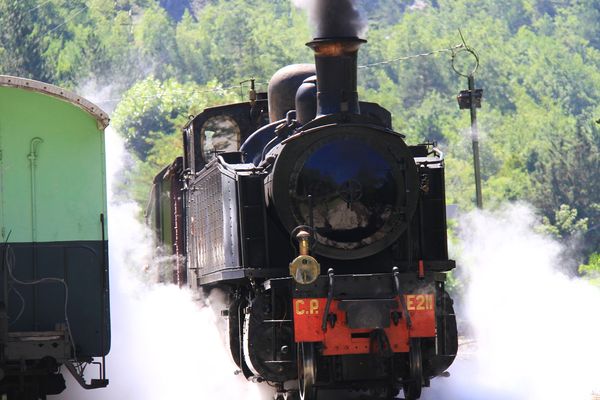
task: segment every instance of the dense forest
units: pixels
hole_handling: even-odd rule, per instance
[[[468,112],[459,110],[455,95],[467,85],[466,79],[456,74],[451,65],[453,56],[459,68],[469,68],[469,54],[450,49],[461,43],[460,29],[468,45],[477,51],[481,64],[474,79],[484,91],[483,106],[479,109],[484,205],[491,209],[509,201],[527,201],[539,210],[540,228],[569,244],[581,275],[600,281],[600,1],[554,0],[360,0],[359,4],[369,23],[366,43],[359,52],[359,91],[362,99],[377,102],[392,111],[396,130],[407,135],[409,142],[436,141],[447,155],[448,202],[466,211],[474,207],[474,189]],[[145,199],[152,175],[179,152],[180,128],[188,117],[207,106],[243,100],[240,82],[254,77],[263,90],[273,72],[289,63],[311,62],[312,52],[303,45],[312,37],[306,15],[287,0],[0,0],[0,73],[27,77],[65,86],[89,96],[89,87],[102,88],[92,98],[111,113],[114,128],[124,137],[137,162],[131,176],[138,201]],[[405,57],[440,50],[428,56]]]

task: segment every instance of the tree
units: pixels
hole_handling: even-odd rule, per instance
[[[116,130],[125,138],[127,146],[141,161],[145,161],[153,148],[155,141],[164,136],[176,134],[188,119],[188,115],[194,115],[209,105],[232,102],[235,98],[237,91],[223,89],[215,82],[202,86],[192,83],[181,83],[173,79],[163,81],[150,77],[136,84],[126,92],[114,113],[112,123]]]
[[[600,286],[600,253],[594,253],[590,256],[587,264],[583,264],[579,266],[579,273],[583,276],[591,281],[594,285]]]
[[[160,6],[164,8],[168,13],[171,19],[176,21],[180,21],[185,12],[190,10],[192,6],[188,0],[160,0]]]
[[[134,33],[136,44],[141,49],[141,55],[145,57],[141,60],[149,70],[153,71],[156,76],[162,79],[172,76],[176,73],[176,67],[179,63],[178,55],[176,47],[175,34],[175,27],[165,10],[157,6],[148,9],[144,12],[140,20],[135,26]]]
[[[600,130],[590,122],[583,118],[577,121],[574,134],[566,132],[548,143],[536,155],[537,159],[533,172],[536,191],[535,202],[547,215],[566,204],[577,210],[582,218],[586,218],[596,224],[600,215],[600,182],[597,175],[600,170]],[[597,250],[600,237],[597,225],[592,227],[585,239]]]
[[[554,236],[559,239],[568,239],[574,236],[580,236],[588,231],[588,218],[583,218],[577,219],[578,211],[565,204],[562,204],[559,209],[555,211],[553,220],[552,221],[547,217],[544,216],[542,220],[542,230]]]
[[[204,83],[214,79],[230,85],[252,77],[256,78],[259,82],[266,82],[277,69],[285,65],[296,62],[311,61],[311,52],[303,45],[310,37],[304,15],[298,10],[293,9],[289,0],[278,0],[273,2],[234,0],[220,0],[205,5],[197,15],[195,21],[191,14],[184,15],[181,22],[177,27],[177,46],[181,59],[181,70],[185,76],[199,83]]]
[[[44,59],[44,53],[49,44],[44,34],[49,26],[36,23],[42,13],[35,0],[13,1],[0,1],[0,64],[2,68],[2,73],[48,81],[52,81],[52,74]]]

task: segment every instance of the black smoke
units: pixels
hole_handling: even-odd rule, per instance
[[[367,22],[360,13],[356,5],[356,0],[294,0],[294,4],[303,9],[307,10],[309,17],[313,26],[314,32],[316,38],[334,37],[362,37],[366,31]]]

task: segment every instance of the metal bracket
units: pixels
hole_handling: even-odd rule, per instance
[[[109,383],[109,380],[102,377],[99,379],[92,379],[89,384],[85,380],[82,374],[79,373],[73,363],[69,361],[64,364],[67,369],[72,375],[79,384],[85,389],[94,389],[107,387]],[[99,363],[92,363],[95,364],[101,364]]]
[[[396,291],[398,296],[399,297],[403,312],[406,317],[406,323],[409,330],[412,326],[412,322],[411,317],[408,311],[405,299],[403,293],[401,292],[400,285],[399,271],[398,267],[393,267],[392,271],[393,271],[394,282]]]
[[[327,325],[332,299],[333,301],[334,287],[334,271],[331,267],[328,271],[329,280],[329,284],[328,295],[325,309],[323,314],[322,323],[321,327],[323,332],[327,332]]]

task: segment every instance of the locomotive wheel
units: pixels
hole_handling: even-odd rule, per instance
[[[421,341],[417,338],[412,338],[410,341],[409,362],[410,366],[410,382],[403,384],[403,388],[405,400],[416,400],[421,396],[423,373],[422,362]]]
[[[315,400],[317,397],[317,390],[315,386],[316,376],[316,361],[314,345],[313,343],[305,342],[300,342],[297,347],[298,375],[298,383],[299,395],[301,400]]]
[[[384,400],[392,400],[396,399],[399,392],[399,388],[392,386],[389,386],[385,387],[381,387],[373,391],[372,392],[372,397],[373,399]]]

